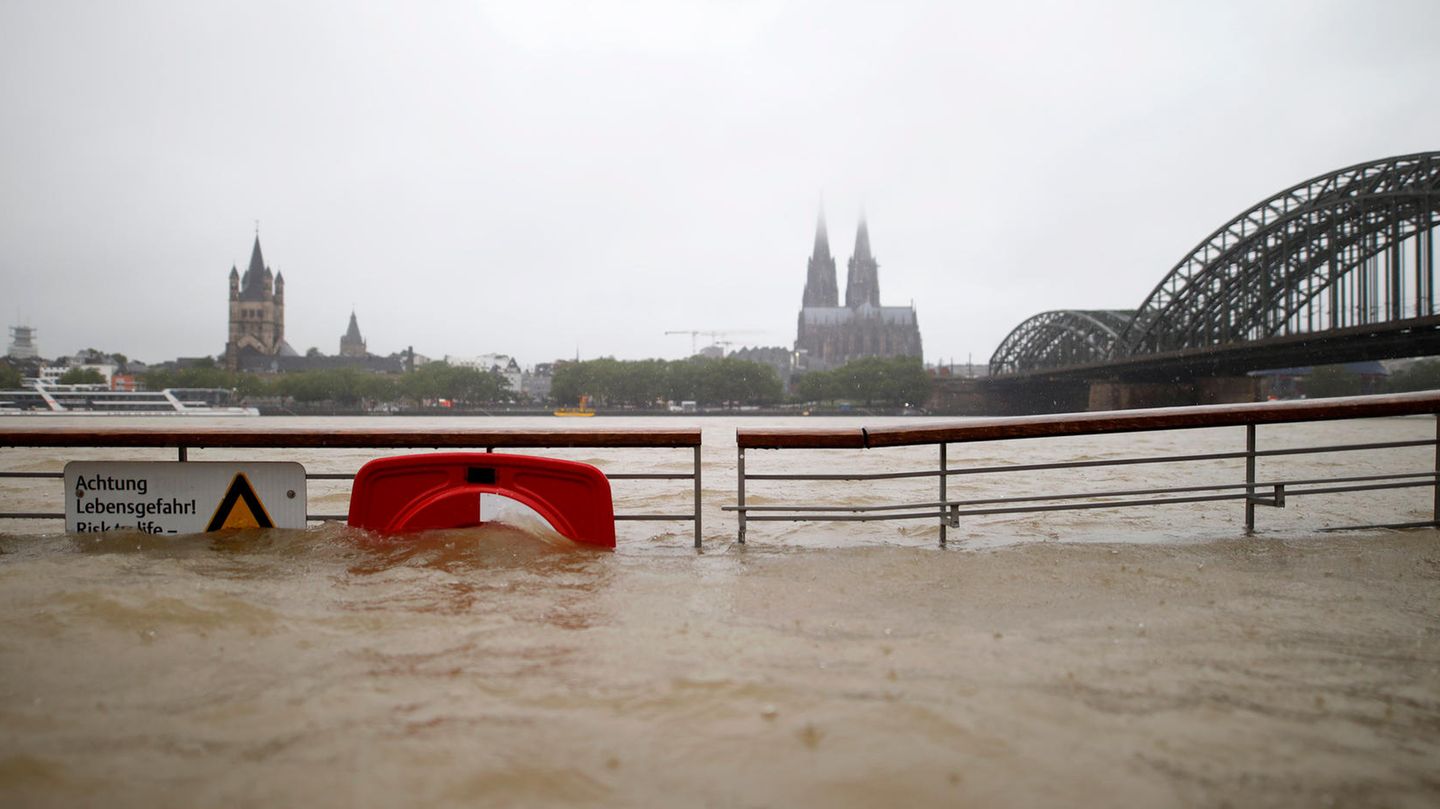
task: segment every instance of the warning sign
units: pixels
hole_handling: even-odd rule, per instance
[[[207,526],[206,531],[212,531],[241,528],[274,527],[273,523],[244,473],[237,473]]]
[[[67,532],[98,532],[116,530],[142,531],[157,534],[181,534],[241,528],[304,528],[306,515],[306,480],[303,466],[295,463],[164,462],[70,462],[64,469]]]

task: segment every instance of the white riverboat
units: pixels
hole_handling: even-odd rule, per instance
[[[227,416],[251,417],[260,415],[257,408],[231,404],[231,391],[217,388],[178,388],[155,391],[114,391],[94,386],[49,386],[37,385],[26,389],[0,390],[0,416]]]

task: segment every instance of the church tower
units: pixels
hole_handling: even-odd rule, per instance
[[[340,339],[339,357],[364,357],[368,355],[365,342],[361,335],[358,325],[356,315],[352,309],[347,331]]]
[[[274,274],[264,261],[257,233],[248,267],[242,278],[233,264],[229,278],[229,334],[225,352],[226,366],[232,370],[239,370],[242,354],[250,353],[271,356],[287,353],[288,346],[284,343],[284,275]]]
[[[834,307],[838,305],[837,273],[835,260],[830,251],[823,210],[819,216],[812,255],[809,260],[807,279],[804,290],[802,307]]]
[[[853,255],[848,264],[848,271],[846,291],[846,306],[852,308],[858,307],[865,303],[879,308],[878,264],[871,252],[867,223],[863,215],[859,223]]]

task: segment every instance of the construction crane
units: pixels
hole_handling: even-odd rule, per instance
[[[729,335],[752,334],[761,334],[765,332],[757,330],[671,330],[664,333],[668,335],[690,335],[692,339],[692,356],[698,353],[697,337],[703,335],[710,338],[712,344],[719,344],[730,345],[731,342],[718,339]]]

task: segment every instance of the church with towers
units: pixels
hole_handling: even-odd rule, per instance
[[[230,370],[241,370],[244,360],[254,357],[297,356],[284,339],[284,275],[274,273],[264,262],[257,232],[248,268],[242,277],[233,264],[229,276],[229,335],[226,346],[225,363]]]
[[[370,354],[353,310],[346,331],[341,337],[339,355],[326,356],[313,349],[302,357],[285,340],[285,279],[265,263],[257,232],[247,270],[242,274],[232,265],[229,276],[229,326],[224,358],[225,367],[230,370],[260,373],[302,372],[342,368],[354,368],[376,372],[397,373],[407,367],[406,360],[399,355],[380,357]]]
[[[881,306],[880,301],[877,261],[872,253],[867,223],[862,214],[848,267],[844,307],[839,302],[836,260],[831,254],[823,212],[819,219],[799,316],[795,346],[795,370],[827,370],[864,357],[923,357],[916,313],[913,306]]]

